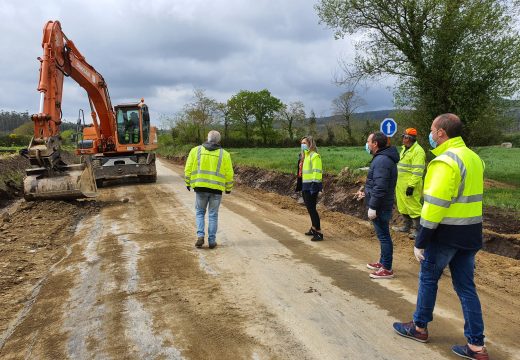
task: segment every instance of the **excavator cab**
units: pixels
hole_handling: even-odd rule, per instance
[[[118,140],[119,144],[127,145],[130,144],[139,144],[141,139],[140,122],[139,120],[140,116],[140,108],[119,108],[117,111],[117,124]]]

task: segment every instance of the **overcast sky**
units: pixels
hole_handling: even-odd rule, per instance
[[[242,89],[254,91],[266,89],[285,103],[299,100],[305,104],[307,113],[313,109],[318,117],[331,115],[331,101],[344,90],[333,83],[334,74],[339,72],[338,59],[351,61],[354,55],[353,44],[350,39],[334,40],[333,31],[320,24],[313,6],[317,1],[287,0],[142,0],[38,1],[0,0],[0,36],[3,50],[0,59],[0,109],[34,113],[38,111],[39,95],[36,89],[39,77],[37,56],[41,56],[42,29],[47,20],[59,20],[67,37],[73,41],[88,61],[107,81],[113,104],[139,100],[142,96],[149,106],[156,123],[159,116],[174,114],[192,99],[194,89],[204,89],[207,95],[223,103]],[[65,120],[74,121],[80,107],[89,113],[86,92],[68,77],[64,86],[63,109]],[[361,110],[375,110],[393,108],[392,93],[387,84],[374,84],[361,94],[367,104]]]

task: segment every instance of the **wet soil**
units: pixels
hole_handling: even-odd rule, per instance
[[[343,199],[329,199],[339,210],[329,210],[323,194],[319,207],[326,233],[325,241],[313,244],[301,234],[308,222],[305,206],[298,202],[289,178],[274,181],[268,176],[264,179],[270,191],[265,190],[256,179],[257,189],[245,184],[242,169],[237,169],[237,187],[230,196],[225,195],[219,216],[219,246],[214,250],[194,248],[193,192],[185,191],[180,167],[174,167],[176,174],[162,170],[157,184],[135,184],[107,185],[96,201],[15,203],[0,220],[0,302],[7,305],[0,308],[0,358],[73,358],[256,359],[381,358],[390,351],[393,359],[452,358],[449,349],[452,341],[463,341],[460,305],[451,287],[449,272],[441,280],[431,343],[427,346],[404,340],[371,324],[382,323],[389,329],[393,320],[409,320],[415,299],[418,267],[411,251],[412,242],[403,234],[393,234],[397,277],[391,282],[370,281],[364,264],[378,254],[378,244],[370,224],[362,218],[345,214],[349,209],[341,206],[359,186],[354,183]],[[489,345],[494,359],[515,359],[516,332],[507,329],[519,328],[519,260],[479,251],[476,264],[476,281],[481,297]],[[360,216],[364,215],[363,203],[355,203],[358,209]],[[276,186],[283,195],[271,191]]]
[[[486,206],[484,210],[484,220],[483,249],[489,252],[520,260],[520,214],[512,210],[505,210]],[[367,219],[365,206],[363,201],[355,200],[354,195],[363,186],[364,181],[354,178],[347,173],[342,176],[325,175],[323,181],[324,190],[318,200],[318,204],[331,211],[336,211],[363,219]],[[240,166],[235,166],[235,182],[256,189],[260,189],[282,195],[288,195],[295,199],[299,198],[300,194],[295,192],[296,182],[295,176],[262,169]],[[398,211],[394,209],[392,222],[398,226],[401,221]]]

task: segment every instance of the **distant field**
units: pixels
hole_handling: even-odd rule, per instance
[[[294,173],[296,170],[299,151],[299,148],[236,148],[228,150],[232,157],[233,163],[280,171],[286,173]],[[323,167],[324,172],[336,174],[342,169],[347,166],[354,169],[362,167],[368,166],[371,156],[361,147],[324,147],[318,149],[322,157]]]
[[[498,187],[486,189],[484,196],[484,201],[486,205],[509,208],[520,210],[520,162],[520,148],[509,149],[498,147],[483,147],[474,149],[486,163],[485,178],[512,185],[506,188]],[[295,148],[228,148],[234,164],[252,166],[279,171],[286,173],[295,173],[296,169],[299,149]],[[342,169],[347,166],[352,169],[368,166],[371,158],[362,147],[319,147],[319,151],[322,157],[324,171],[329,173],[336,174]],[[189,148],[185,147],[181,149],[160,149],[161,153],[179,154],[188,152]]]

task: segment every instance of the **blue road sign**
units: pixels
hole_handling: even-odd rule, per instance
[[[384,133],[386,136],[391,137],[397,132],[397,125],[393,118],[386,118],[381,122],[380,127],[380,131]]]

